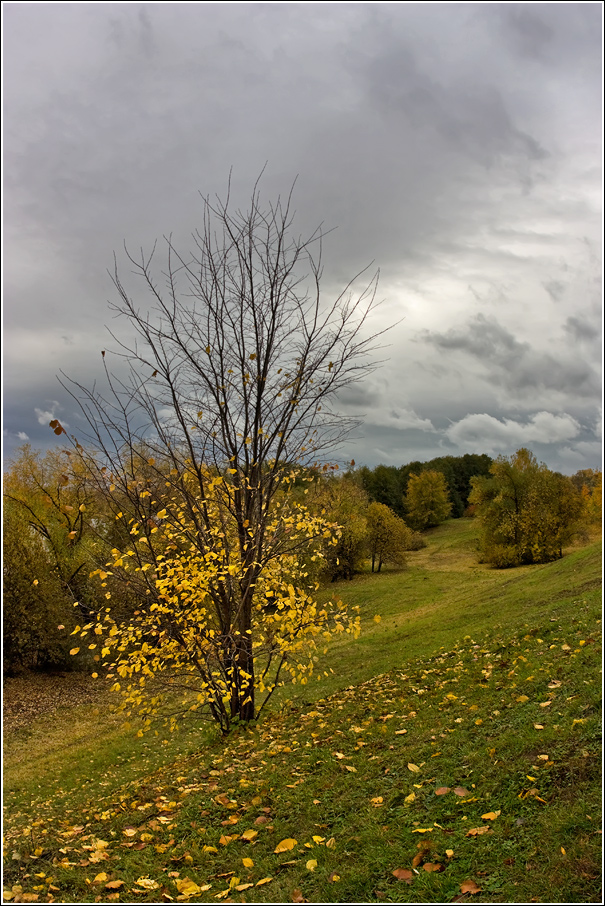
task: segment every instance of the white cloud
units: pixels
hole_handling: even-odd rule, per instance
[[[515,448],[535,443],[552,444],[570,440],[579,434],[581,425],[569,414],[557,415],[544,411],[536,413],[526,424],[507,418],[500,420],[486,413],[469,414],[446,429],[445,433],[448,439],[462,449],[475,450],[479,449],[494,452],[502,453]]]
[[[62,408],[58,401],[48,401],[52,403],[52,408],[47,410],[43,410],[37,407],[34,410],[37,417],[38,424],[45,426],[48,426],[50,422],[56,418],[56,410]],[[67,429],[69,426],[67,422],[61,420],[62,426]]]
[[[379,410],[376,412],[367,413],[366,421],[368,425],[373,425],[397,428],[401,430],[410,429],[417,429],[424,431],[435,432],[436,430],[429,418],[420,418],[412,409],[392,407],[387,410]]]
[[[25,432],[21,431],[17,433],[17,435],[18,439],[24,442],[28,441],[29,440],[29,436]]]

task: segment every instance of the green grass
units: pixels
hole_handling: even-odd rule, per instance
[[[601,805],[600,708],[601,563],[599,541],[576,547],[557,563],[498,572],[476,564],[473,521],[454,520],[430,534],[428,548],[410,555],[408,569],[364,576],[326,589],[361,608],[364,630],[358,642],[345,638],[333,642],[325,662],[335,671],[323,682],[285,689],[272,714],[256,728],[238,730],[223,743],[208,729],[189,727],[170,737],[134,738],[107,709],[95,715],[89,706],[42,720],[7,741],[5,752],[5,889],[18,900],[48,902],[160,902],[170,898],[202,902],[292,902],[448,902],[461,895],[461,885],[472,880],[481,890],[471,897],[478,902],[600,902]],[[409,883],[392,875],[397,868],[411,872]],[[281,840],[295,841],[290,849],[275,853]]]

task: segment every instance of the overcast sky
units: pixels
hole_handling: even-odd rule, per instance
[[[57,416],[77,435],[79,418],[55,377],[61,368],[87,386],[102,375],[100,350],[110,346],[104,326],[112,322],[107,302],[116,298],[107,270],[125,241],[135,249],[171,231],[184,248],[201,212],[199,194],[223,194],[231,166],[236,194],[247,192],[267,161],[260,191],[268,200],[287,191],[296,175],[297,228],[338,227],[324,243],[327,293],[370,262],[381,268],[377,329],[395,320],[380,369],[340,400],[345,411],[365,417],[359,437],[343,445],[341,457],[374,466],[469,452],[507,455],[526,445],[552,468],[568,473],[601,464],[602,3],[4,3],[4,456],[28,439],[34,446],[54,445],[48,421]]]

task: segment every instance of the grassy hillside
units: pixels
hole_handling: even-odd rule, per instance
[[[256,728],[237,731],[224,744],[210,731],[191,726],[174,735],[138,739],[124,730],[110,708],[111,697],[42,717],[5,739],[5,899],[17,902],[164,902],[172,899],[196,902],[445,902],[461,898],[484,902],[600,902],[600,711],[601,545],[597,540],[572,550],[559,562],[500,572],[476,564],[473,521],[454,520],[429,534],[427,548],[410,555],[408,569],[366,576],[327,589],[361,608],[364,630],[361,639],[334,641],[323,665],[334,670],[323,682],[285,689],[271,717]]]

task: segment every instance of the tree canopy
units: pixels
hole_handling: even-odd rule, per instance
[[[489,477],[474,477],[471,498],[482,526],[481,551],[484,560],[498,567],[516,566],[521,564],[550,562],[563,556],[563,546],[570,541],[577,527],[582,511],[581,495],[568,477],[551,471],[526,448],[522,448],[510,457],[500,457],[492,464]]]

